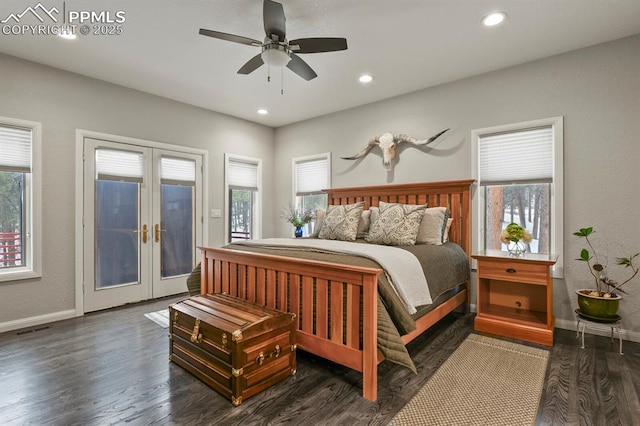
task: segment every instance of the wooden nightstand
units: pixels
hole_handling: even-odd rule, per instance
[[[524,257],[515,257],[500,251],[488,251],[472,255],[477,261],[477,314],[474,324],[475,330],[551,346],[553,345],[553,331],[555,320],[553,313],[553,280],[550,270],[557,260],[558,255],[544,255],[527,253]]]

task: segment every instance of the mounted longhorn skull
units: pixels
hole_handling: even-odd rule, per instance
[[[390,171],[391,165],[391,161],[395,158],[396,152],[396,148],[400,143],[407,142],[420,146],[429,144],[435,140],[450,129],[446,129],[425,140],[419,140],[404,134],[385,133],[382,135],[371,139],[366,147],[356,155],[349,157],[341,157],[342,159],[349,160],[354,160],[365,156],[375,145],[379,146],[383,154],[383,163],[386,169]]]

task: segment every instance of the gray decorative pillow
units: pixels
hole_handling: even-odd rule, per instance
[[[323,239],[350,241],[355,241],[357,233],[358,223],[364,209],[364,202],[345,205],[332,205],[327,208],[326,215],[319,233],[318,238]]]
[[[371,215],[371,210],[364,210],[358,223],[356,239],[362,239],[366,238],[369,232],[370,227]]]
[[[191,296],[199,295],[201,292],[201,265],[199,262],[196,267],[195,267],[187,278],[187,286],[190,297]]]
[[[326,216],[326,212],[325,210],[317,209],[316,211],[315,220],[313,226],[313,231],[311,235],[309,236],[312,238],[318,238],[319,233],[322,227],[322,225]]]
[[[426,209],[426,205],[413,205],[379,202],[379,210],[377,215],[372,214],[372,220],[368,237],[365,240],[371,243],[389,245],[415,245],[418,230]]]
[[[441,245],[443,242],[443,237],[445,233],[448,219],[450,215],[450,211],[445,207],[432,207],[426,209],[420,226],[416,240],[416,244],[424,244]]]
[[[443,241],[441,242],[445,243],[449,241],[449,239],[450,229],[453,222],[453,218],[449,217],[446,224],[445,231],[443,237]]]

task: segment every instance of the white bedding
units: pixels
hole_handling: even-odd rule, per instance
[[[234,245],[243,245],[264,246],[276,249],[281,248],[301,247],[330,252],[357,255],[368,258],[378,263],[383,268],[388,279],[405,305],[410,315],[416,313],[416,307],[433,303],[422,267],[418,260],[412,253],[396,247],[371,244],[362,244],[342,241],[314,239],[270,238],[271,239],[250,240],[234,243]]]

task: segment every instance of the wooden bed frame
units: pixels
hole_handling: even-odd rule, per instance
[[[297,345],[301,349],[363,373],[363,397],[373,401],[377,400],[377,365],[385,359],[377,348],[377,278],[381,269],[354,266],[220,248],[202,248],[202,270],[201,293],[226,293],[262,305],[296,314],[297,326]],[[379,201],[412,204],[428,203],[429,207],[445,206],[450,209],[454,219],[450,233],[450,241],[457,243],[470,255],[470,186],[474,180],[460,180],[443,182],[402,184],[332,189],[326,190],[330,206],[365,201],[365,209],[378,205]],[[408,343],[449,313],[461,306],[468,310],[468,281],[455,295],[416,321],[416,330],[402,337],[404,344]]]

